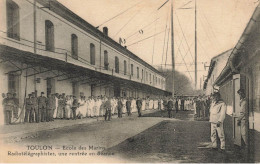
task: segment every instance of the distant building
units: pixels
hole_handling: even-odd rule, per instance
[[[214,83],[216,79],[220,74],[223,69],[226,65],[227,60],[230,55],[232,50],[228,50],[212,58],[210,64],[207,77],[205,81],[204,82],[203,88],[207,96],[208,95],[209,95],[215,91],[214,87]]]

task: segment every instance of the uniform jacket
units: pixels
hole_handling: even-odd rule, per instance
[[[118,103],[118,109],[122,109],[123,108],[123,104],[121,100],[119,100]]]
[[[131,107],[131,101],[129,100],[127,100],[126,104],[126,108],[130,109]]]
[[[46,106],[47,98],[45,96],[42,96],[38,97],[38,102],[39,108],[44,107],[42,108],[46,108]]]
[[[225,103],[224,102],[220,100],[219,102],[213,103],[212,104],[210,110],[210,118],[209,122],[214,123],[220,122],[223,123],[225,118],[227,108]]]
[[[104,108],[107,110],[111,110],[112,105],[111,104],[111,100],[107,100],[104,105]]]
[[[246,101],[247,100],[244,99],[240,100],[240,114],[238,118],[238,121],[245,120],[247,119],[246,102]]]
[[[172,110],[173,108],[173,102],[174,101],[170,100],[168,102],[168,110]]]
[[[30,98],[26,98],[25,102],[26,100],[26,107],[24,108],[28,109],[31,109],[32,105],[32,102]]]
[[[143,107],[142,106],[142,101],[141,100],[137,100],[136,102],[136,106],[139,108]]]
[[[4,110],[7,111],[12,111],[15,106],[15,103],[13,99],[11,98],[5,98],[3,101]]]

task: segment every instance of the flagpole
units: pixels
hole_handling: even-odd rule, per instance
[[[172,96],[174,99],[175,90],[174,86],[175,72],[175,65],[174,50],[174,34],[173,19],[173,0],[171,0],[171,42],[172,58]]]

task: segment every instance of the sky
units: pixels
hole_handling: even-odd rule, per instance
[[[109,30],[109,36],[118,42],[121,37],[126,41],[124,45],[131,51],[144,60],[155,67],[171,68],[171,43],[170,28],[171,22],[170,1],[158,10],[158,8],[167,0],[72,0],[58,0],[58,1],[91,24],[96,27],[98,26],[101,31],[106,26]],[[203,80],[205,80],[208,72],[208,67],[203,66],[209,66],[211,58],[234,47],[242,34],[259,1],[255,0],[197,0],[197,51],[198,75],[197,88],[203,87]],[[194,85],[195,79],[194,75],[195,67],[194,63],[195,49],[195,0],[173,0],[173,13],[174,41],[174,53],[176,69],[187,76]]]

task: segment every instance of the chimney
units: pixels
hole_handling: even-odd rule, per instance
[[[103,27],[103,31],[104,35],[108,36],[108,28],[107,27]]]

